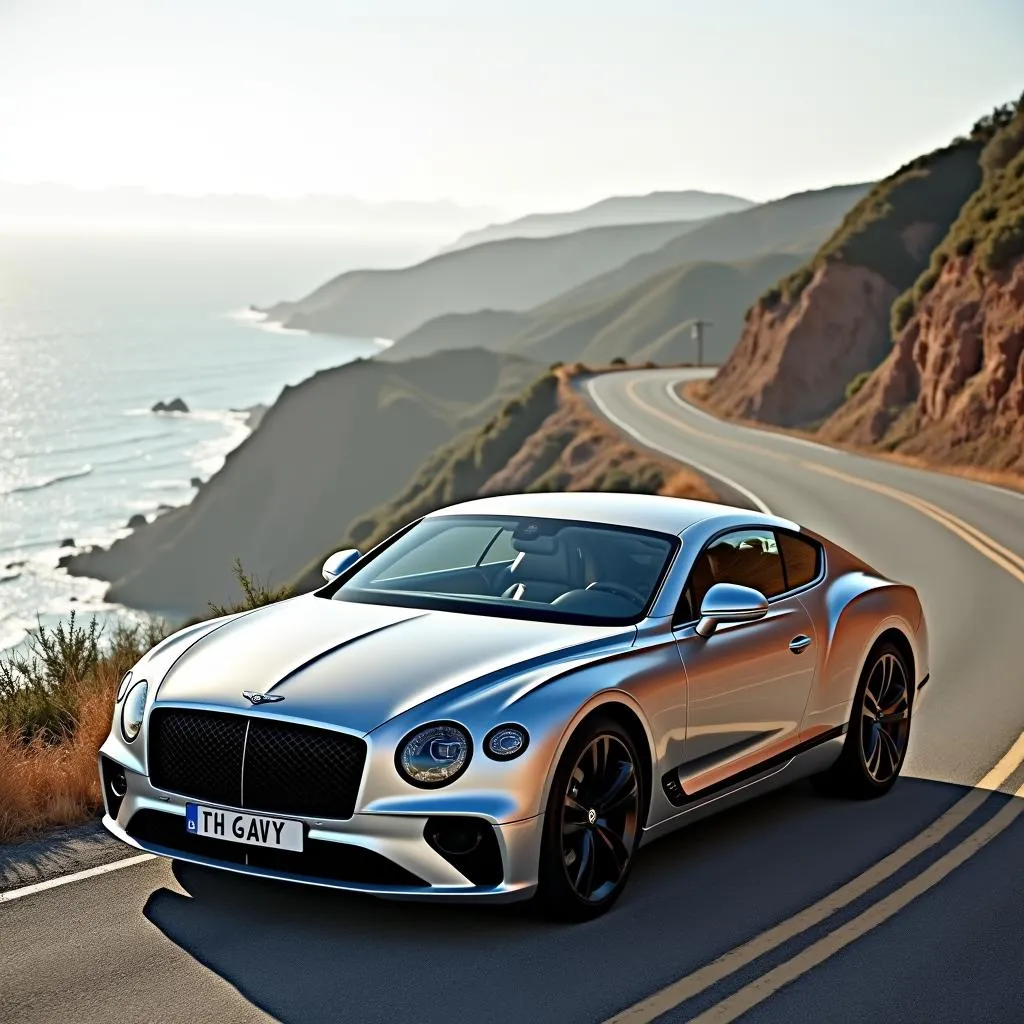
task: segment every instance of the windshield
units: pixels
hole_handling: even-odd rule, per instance
[[[331,597],[337,600],[590,624],[625,624],[640,621],[652,602],[678,543],[678,538],[654,532],[576,521],[505,516],[444,516],[424,519],[352,574]]]

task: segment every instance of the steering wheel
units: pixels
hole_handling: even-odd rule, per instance
[[[586,587],[587,590],[601,590],[609,592],[642,606],[646,603],[646,597],[638,592],[624,585],[615,582],[607,581],[595,581]]]

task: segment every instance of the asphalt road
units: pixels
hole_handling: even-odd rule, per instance
[[[932,683],[917,716],[905,776],[883,801],[861,804],[818,798],[802,783],[702,822],[642,850],[628,892],[609,916],[583,926],[561,927],[538,921],[520,908],[459,908],[397,904],[239,878],[154,860],[0,903],[0,1021],[385,1021],[631,1021],[666,1020],[1024,1022],[1024,799],[1014,795],[1024,779],[1024,517],[1024,499],[1007,492],[713,421],[671,398],[666,387],[681,371],[629,372],[594,379],[587,392],[603,413],[644,442],[731,482],[740,501],[761,503],[823,532],[921,591],[931,625]]]

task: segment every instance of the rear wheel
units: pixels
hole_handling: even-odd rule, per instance
[[[830,770],[817,778],[818,786],[828,792],[857,799],[867,799],[883,795],[894,785],[905,760],[910,730],[912,703],[912,687],[909,670],[903,655],[894,644],[886,641],[874,647],[864,667],[855,697],[846,740],[840,758]]]
[[[571,739],[556,770],[546,810],[536,903],[545,913],[566,920],[585,920],[598,916],[610,908],[625,887],[632,865],[639,835],[642,800],[641,776],[636,749],[627,732],[614,720],[600,719],[585,724]]]

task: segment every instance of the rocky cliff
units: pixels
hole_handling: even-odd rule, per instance
[[[991,137],[979,159],[984,179],[931,257],[930,266],[894,305],[892,321],[896,336],[895,346],[877,369],[821,429],[827,439],[896,450],[937,463],[966,465],[1024,473],[1024,96],[1018,104],[998,109],[990,119]]]
[[[1024,257],[996,274],[978,275],[976,262],[966,257],[947,262],[936,283],[898,338],[890,354],[857,394],[826,422],[821,432],[825,439],[893,449],[934,462],[978,466],[1024,474]]]
[[[852,380],[876,367],[891,351],[890,312],[894,300],[927,268],[934,245],[942,239],[965,202],[979,185],[981,140],[970,137],[912,162],[878,184],[858,202],[812,260],[768,290],[749,312],[740,340],[706,391],[710,406],[721,415],[744,417],[782,426],[813,426],[841,405]]]

